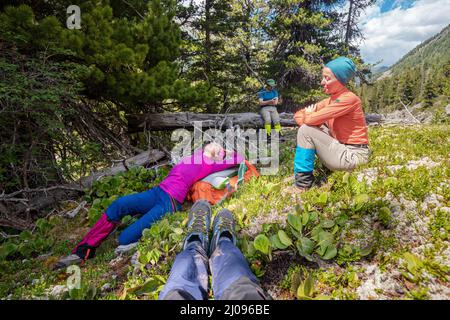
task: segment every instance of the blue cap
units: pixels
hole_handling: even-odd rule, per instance
[[[329,68],[340,82],[345,85],[346,84],[353,78],[356,72],[356,67],[352,60],[348,58],[344,57],[339,57],[335,59],[327,63],[327,64],[324,66]]]

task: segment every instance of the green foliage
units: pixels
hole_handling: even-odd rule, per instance
[[[32,232],[28,230],[22,231],[17,237],[11,238],[4,242],[0,246],[0,261],[8,259],[28,258],[46,252],[51,249],[55,242],[54,237],[48,236],[55,223],[44,219],[38,219],[36,223],[36,229]]]

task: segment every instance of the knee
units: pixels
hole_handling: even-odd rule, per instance
[[[308,139],[311,135],[312,130],[314,130],[312,126],[306,125],[304,124],[300,126],[299,130],[298,128],[297,139],[297,144],[299,145],[303,143],[304,144]]]
[[[304,135],[302,136],[310,135],[311,130],[312,131],[314,127],[313,126],[309,126],[309,125],[304,124],[300,126],[298,130],[298,135]]]
[[[122,197],[117,199],[110,204],[106,210],[106,213],[110,221],[120,221],[122,217],[122,214],[127,205],[126,200]]]

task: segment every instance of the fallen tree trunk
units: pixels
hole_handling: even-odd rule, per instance
[[[84,194],[84,189],[91,187],[94,182],[105,176],[111,176],[127,170],[132,167],[143,166],[154,163],[164,158],[165,154],[159,150],[150,150],[129,158],[110,167],[82,178],[76,182],[64,185],[53,186],[48,188],[30,189],[19,190],[10,194],[6,194],[0,195],[0,226],[12,227],[21,230],[30,228],[34,220],[32,216],[51,206],[56,206],[59,202],[78,198]]]
[[[172,130],[181,128],[192,129],[195,121],[201,121],[203,129],[208,128],[227,129],[236,126],[243,128],[264,128],[264,123],[260,114],[256,113],[211,114],[206,114],[184,112],[180,113],[145,114],[131,114],[127,115],[128,125],[128,132],[133,133],[140,132],[145,130],[158,131]],[[293,113],[280,113],[280,123],[282,127],[293,127],[297,126],[293,118]],[[369,114],[365,116],[367,122],[380,122],[382,115],[373,114]]]
[[[145,166],[149,164],[154,163],[165,157],[165,153],[159,150],[154,149],[152,150],[146,151],[135,156],[124,160],[111,167],[95,173],[87,177],[81,178],[77,184],[84,188],[88,188],[92,186],[93,182],[98,181],[101,177],[115,175],[121,172],[127,171],[131,167]]]

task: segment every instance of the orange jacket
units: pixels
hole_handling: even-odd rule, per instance
[[[294,115],[294,119],[299,126],[304,124],[314,126],[319,126],[326,123],[332,136],[340,142],[348,144],[368,144],[368,133],[364,113],[362,109],[360,99],[352,92],[346,89],[328,98],[321,101],[317,104],[316,112],[306,114],[304,109],[297,111]]]

